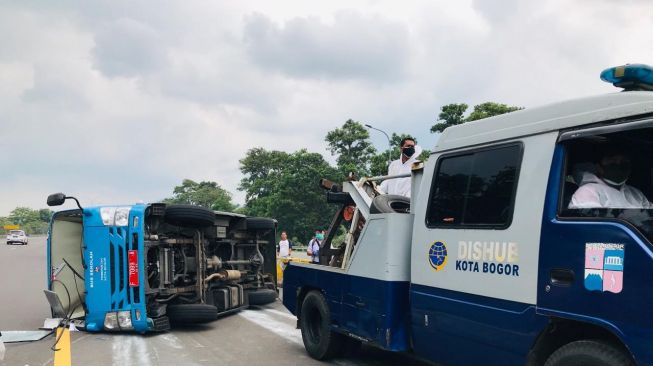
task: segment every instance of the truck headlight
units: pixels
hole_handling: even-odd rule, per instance
[[[127,226],[128,224],[129,216],[131,208],[129,207],[102,207],[100,210],[102,220],[104,225],[109,226]]]
[[[104,325],[104,329],[109,330],[129,330],[133,329],[131,318],[131,311],[120,311],[118,312],[109,312],[105,314]]]

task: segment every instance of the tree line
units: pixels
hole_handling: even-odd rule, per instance
[[[349,119],[341,126],[328,132],[325,137],[325,141],[332,156],[336,157],[336,166],[331,166],[321,154],[303,149],[290,153],[276,150],[267,150],[259,147],[250,149],[240,161],[240,170],[243,176],[238,187],[245,195],[245,205],[239,208],[231,202],[232,195],[215,182],[195,182],[191,180],[184,180],[181,185],[174,188],[173,196],[165,202],[197,204],[217,210],[238,212],[251,216],[271,217],[278,220],[280,231],[284,229],[295,242],[307,243],[316,229],[327,229],[337,207],[326,203],[324,191],[318,183],[322,177],[336,182],[344,181],[351,173],[357,177],[387,174],[388,154],[394,159],[399,157],[401,139],[413,136],[403,133],[392,133],[390,137],[390,150],[377,151],[371,142],[369,132],[361,122]],[[523,108],[492,102],[477,105],[467,114],[469,106],[465,103],[444,105],[431,129],[431,133],[442,132],[445,128],[518,110]],[[419,158],[424,161],[428,159],[429,151],[425,151]]]
[[[29,235],[39,235],[47,233],[50,220],[54,212],[49,209],[33,209],[26,207],[18,207],[11,211],[9,215],[5,217],[0,217],[0,234],[6,234],[5,226],[10,225],[18,225],[20,229],[25,231]]]
[[[192,204],[220,211],[237,212],[251,216],[270,217],[279,220],[279,230],[285,230],[295,242],[307,243],[316,229],[326,229],[335,213],[335,207],[326,203],[324,192],[318,183],[322,177],[336,182],[344,181],[350,174],[360,177],[386,174],[389,154],[394,160],[399,157],[401,139],[413,136],[403,133],[392,133],[390,137],[390,148],[379,152],[372,144],[368,130],[361,122],[348,119],[343,125],[328,132],[325,137],[329,152],[336,158],[336,166],[330,165],[320,153],[301,149],[292,153],[274,150],[268,150],[258,147],[250,149],[240,161],[240,170],[243,176],[238,187],[245,195],[245,205],[240,207],[232,202],[232,194],[215,182],[209,181],[196,182],[187,178],[173,189],[172,196],[162,201],[169,203]],[[446,105],[442,107],[437,119],[430,129],[431,133],[442,132],[445,128],[521,109],[522,108],[493,102],[486,102],[473,107],[472,111],[467,114],[469,106],[463,103]],[[19,206],[6,217],[0,217],[0,231],[4,225],[17,224],[29,234],[46,234],[52,213],[49,209],[34,210]],[[429,151],[425,151],[419,158],[424,161],[428,159]]]

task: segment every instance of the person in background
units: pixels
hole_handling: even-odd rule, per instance
[[[422,151],[421,147],[417,146],[415,140],[412,138],[405,138],[400,141],[401,154],[400,158],[391,162],[388,168],[388,175],[397,175],[411,173],[411,169],[412,163],[416,161]],[[397,178],[384,180],[380,186],[380,190],[388,194],[398,195],[402,195],[409,198],[411,194],[411,177],[406,177],[404,178]]]
[[[652,204],[640,190],[625,183],[631,175],[631,159],[616,147],[609,146],[604,148],[596,166],[596,174],[589,172],[584,172],[579,187],[574,193],[568,208],[573,209],[600,208],[635,208],[646,209],[653,208]]]
[[[292,248],[293,246],[292,242],[288,239],[286,231],[282,231],[281,234],[280,240],[277,246],[277,256],[282,258],[286,258],[291,256],[292,252]]]
[[[319,229],[315,231],[315,235],[313,239],[309,242],[307,250],[307,254],[311,257],[311,262],[314,263],[319,264],[320,260],[319,259],[319,255],[322,242],[324,239],[324,232]]]

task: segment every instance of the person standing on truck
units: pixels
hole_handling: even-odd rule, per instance
[[[411,173],[411,168],[412,164],[422,152],[421,147],[417,146],[415,139],[409,137],[401,140],[400,144],[401,152],[400,158],[391,162],[388,168],[388,175],[397,175]],[[380,186],[380,190],[388,194],[399,195],[410,197],[411,193],[411,177],[406,177],[404,178],[397,178],[384,180]]]
[[[574,193],[568,208],[572,209],[599,208],[653,208],[652,204],[640,190],[625,183],[631,175],[631,159],[616,147],[607,147],[603,151],[596,167],[596,174],[589,172],[584,172],[579,187]]]
[[[314,238],[310,241],[307,249],[307,253],[311,258],[311,262],[314,263],[319,264],[320,260],[319,259],[319,255],[322,242],[324,238],[324,232],[321,230],[316,230]]]

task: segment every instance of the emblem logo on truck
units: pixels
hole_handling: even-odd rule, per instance
[[[446,244],[441,241],[435,241],[430,247],[428,255],[429,262],[431,266],[435,271],[439,271],[444,268],[447,262],[447,258],[448,254]]]

